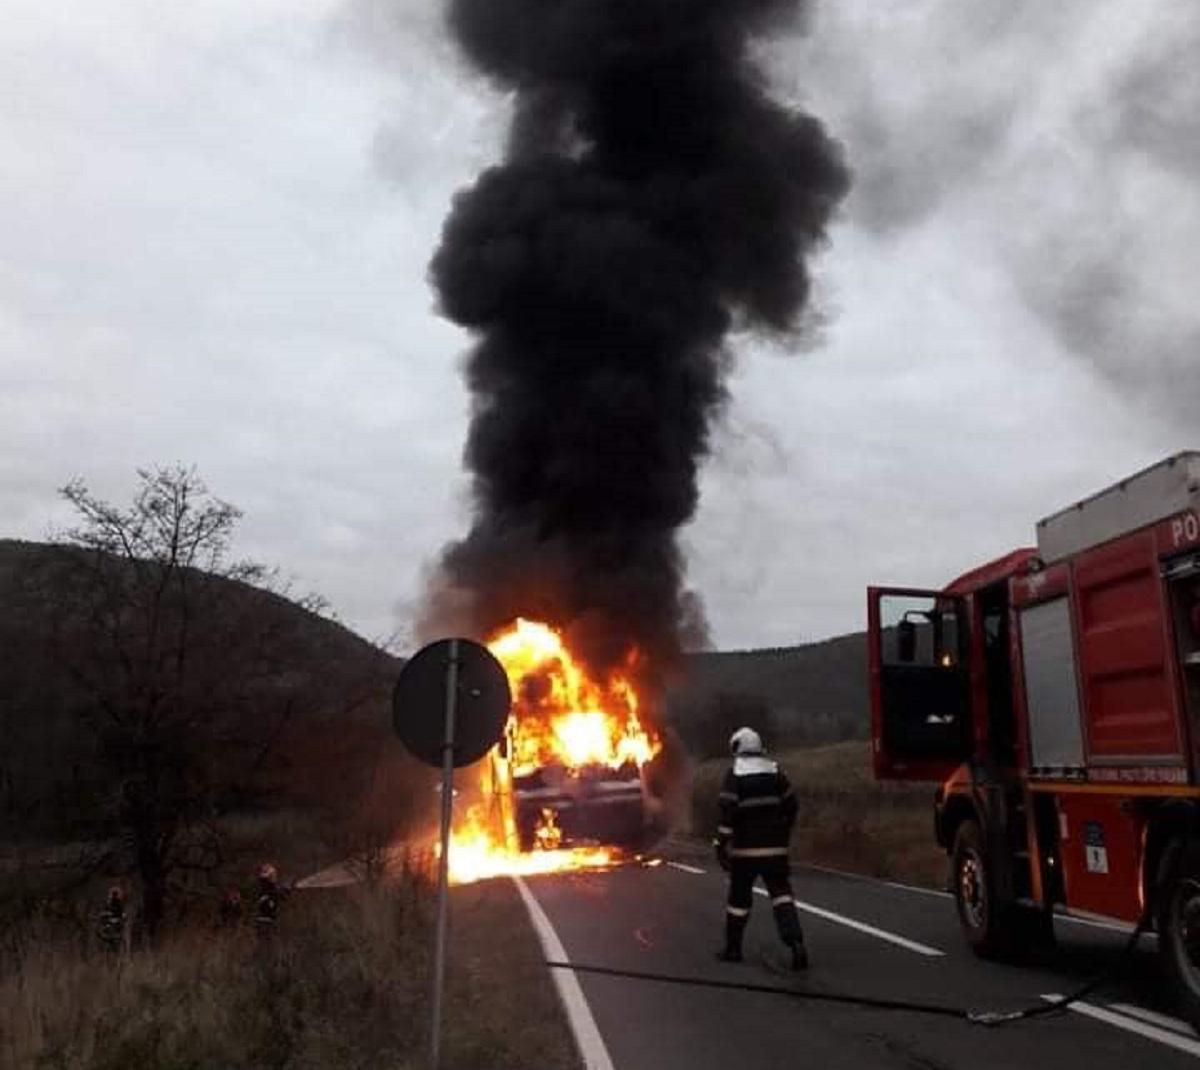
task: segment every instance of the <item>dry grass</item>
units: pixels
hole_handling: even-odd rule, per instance
[[[156,950],[114,955],[34,924],[8,936],[0,981],[0,1066],[19,1068],[189,1070],[423,1067],[427,1042],[429,957],[433,901],[426,883],[411,879],[385,888],[298,892],[285,902],[278,930],[265,940],[246,930],[220,931],[198,925],[176,931]],[[443,1051],[445,1066],[460,1068],[576,1067],[571,1040],[521,903],[509,882],[496,882],[455,891]]]
[[[205,865],[192,869],[178,868],[171,873],[168,919],[173,926],[213,920],[219,895],[229,886],[238,886],[245,895],[250,892],[254,875],[262,861],[273,861],[286,884],[299,875],[314,872],[347,856],[347,846],[333,837],[342,827],[296,810],[281,809],[251,814],[231,814],[211,824],[220,848],[205,856]],[[47,839],[0,843],[0,958],[11,927],[25,928],[31,920],[54,922],[57,929],[72,928],[77,942],[94,926],[94,911],[110,885],[117,881],[135,893],[137,881],[129,871],[130,859],[118,839],[66,842]]]
[[[944,887],[946,876],[946,857],[933,839],[933,784],[876,783],[871,774],[869,742],[852,741],[822,746],[785,751],[775,755],[790,776],[799,800],[799,814],[793,838],[794,859],[889,879],[900,880],[932,887]],[[697,834],[706,834],[716,825],[716,796],[727,761],[704,762],[697,770],[694,783],[693,823]]]

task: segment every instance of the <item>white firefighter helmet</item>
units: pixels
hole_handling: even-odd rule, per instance
[[[749,727],[741,727],[730,737],[730,749],[733,755],[758,755],[763,753],[763,745],[760,735]]]

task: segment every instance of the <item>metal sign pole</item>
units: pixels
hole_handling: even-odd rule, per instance
[[[457,708],[459,664],[459,646],[457,638],[449,641],[449,655],[446,678],[441,790],[441,817],[438,897],[432,1002],[431,1041],[431,1066],[437,1070],[440,1058],[440,1041],[448,913],[448,880],[450,837],[452,816],[455,724]]]

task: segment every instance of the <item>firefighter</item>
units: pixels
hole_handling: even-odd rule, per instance
[[[124,891],[119,885],[113,885],[108,892],[104,907],[100,914],[98,928],[100,941],[108,951],[115,953],[120,951],[123,942],[126,916],[126,907]]]
[[[719,863],[731,874],[726,912],[725,945],[717,957],[724,962],[742,962],[742,938],[749,919],[755,880],[761,876],[770,897],[778,933],[790,952],[792,969],[801,970],[808,966],[808,956],[790,885],[789,841],[797,810],[794,792],[787,778],[774,761],[765,756],[760,736],[745,726],[734,733],[729,742],[734,761],[723,782],[719,798],[720,817],[715,844]]]
[[[256,898],[254,918],[256,930],[260,933],[267,933],[273,930],[278,917],[280,892],[277,871],[274,865],[266,861],[258,870],[256,888]]]
[[[235,886],[229,886],[226,891],[220,903],[218,916],[220,924],[224,927],[231,928],[237,927],[240,923],[242,918],[242,899],[240,890]]]

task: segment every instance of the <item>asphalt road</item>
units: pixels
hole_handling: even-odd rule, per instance
[[[525,883],[572,963],[964,1006],[973,1009],[1013,1010],[1038,1003],[1047,994],[1066,993],[1115,961],[1124,935],[1102,926],[1061,919],[1057,924],[1060,948],[1031,965],[1011,966],[979,961],[960,938],[952,900],[944,894],[798,867],[793,881],[814,965],[800,981],[768,970],[762,958],[777,947],[768,901],[758,895],[746,941],[747,963],[731,966],[714,961],[723,925],[724,874],[706,859],[666,854],[660,864],[528,879]],[[1160,1003],[1153,938],[1132,954],[1121,975],[1078,1009],[994,1029],[950,1019],[745,993],[574,973],[603,1050],[591,1039],[590,1066],[605,1067],[604,1052],[616,1070],[750,1070],[795,1067],[984,1070],[988,1068],[1119,1070],[1145,1066],[1163,1070],[1197,1066],[1200,1039]]]

